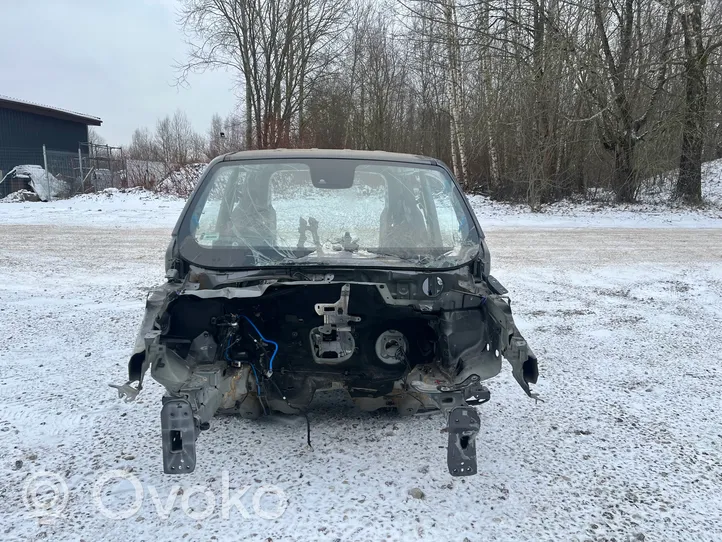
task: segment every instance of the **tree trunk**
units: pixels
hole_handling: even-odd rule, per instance
[[[637,184],[636,173],[634,169],[634,143],[630,135],[615,145],[615,193],[617,202],[622,203],[632,203],[636,200]]]
[[[464,120],[461,118],[464,108],[462,103],[463,95],[461,64],[457,21],[456,21],[454,0],[446,0],[443,6],[444,16],[446,27],[446,34],[449,76],[448,83],[451,116],[452,120],[452,142],[456,142],[459,158],[460,172],[454,172],[465,187],[469,181],[467,153],[466,152],[466,136]]]
[[[298,117],[298,146],[301,148],[305,148],[305,120],[306,122],[305,113],[305,89],[304,82],[305,77],[302,73],[300,77],[299,90]]]
[[[251,92],[251,88],[250,84],[246,81],[245,102],[245,112],[246,122],[245,131],[246,149],[249,150],[253,148],[253,118],[252,109]]]
[[[541,200],[550,182],[548,174],[550,168],[549,161],[549,110],[546,89],[545,12],[545,0],[534,3],[533,21],[534,27],[532,55],[533,59],[533,78],[535,149],[536,156],[534,161],[535,167],[531,168],[530,183],[527,195],[527,202],[532,211],[538,211],[541,206]]]
[[[701,172],[705,133],[705,114],[708,92],[706,77],[706,71],[709,49],[703,45],[702,16],[702,2],[698,0],[689,0],[687,8],[681,16],[686,60],[684,77],[685,81],[685,113],[683,125],[682,140],[679,168],[679,174],[673,196],[690,204],[698,204],[702,202],[701,181]]]
[[[459,182],[463,184],[463,180],[460,174],[458,162],[456,148],[457,150],[457,136],[453,117],[449,117],[450,127],[450,142],[452,162],[452,168],[454,175]]]
[[[686,109],[683,127],[681,152],[679,170],[679,175],[675,189],[675,197],[691,204],[698,204],[702,202],[701,179],[702,162],[705,131],[705,124],[704,120],[707,97],[707,89],[703,61],[697,60],[689,64],[685,74],[686,94]]]
[[[489,53],[489,39],[486,38],[479,52],[480,91],[481,105],[484,122],[485,137],[488,149],[489,171],[487,190],[496,185],[499,180],[499,161],[491,113],[493,109],[491,106],[493,93],[493,89],[491,71],[491,56]],[[481,9],[479,30],[482,32],[488,32],[489,26],[489,14],[490,8],[485,7]]]
[[[640,117],[633,117],[635,99],[642,82],[639,74],[644,73],[643,65],[638,63],[643,56],[639,51],[639,34],[641,30],[641,1],[625,0],[615,5],[599,0],[594,0],[593,11],[602,51],[606,64],[606,77],[611,84],[610,93],[613,97],[614,108],[598,95],[595,96],[604,128],[605,145],[614,151],[615,160],[614,191],[618,202],[633,202],[638,189],[638,179],[635,160],[636,143],[642,140],[646,134],[643,130],[654,110],[666,84],[675,7],[675,2],[671,0],[667,6],[664,30],[658,56],[659,62],[652,93]],[[608,9],[616,16],[617,24],[610,28],[605,14]]]

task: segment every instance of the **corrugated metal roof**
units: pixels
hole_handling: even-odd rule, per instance
[[[0,107],[28,112],[83,123],[94,126],[100,126],[102,122],[100,118],[75,112],[68,110],[57,108],[0,95]]]

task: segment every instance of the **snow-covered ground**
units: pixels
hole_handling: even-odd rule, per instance
[[[544,206],[541,212],[531,212],[528,206],[520,204],[512,204],[496,202],[482,196],[473,196],[469,198],[482,226],[486,230],[493,228],[528,227],[566,228],[591,227],[614,228],[722,228],[722,205],[711,205],[697,209],[686,207],[675,208],[665,203],[645,203],[621,205],[598,202],[575,203],[564,201]]]
[[[4,202],[0,200],[0,224],[43,224],[61,226],[77,226],[111,228],[172,228],[186,201],[174,196],[158,194],[138,188],[125,190],[111,189],[97,193],[85,194],[68,199],[54,200],[50,202]]]
[[[551,227],[555,228],[594,227],[652,228],[663,227],[683,228],[690,227],[697,228],[720,227],[722,220],[722,159],[704,164],[702,190],[704,205],[697,210],[669,203],[675,176],[674,172],[656,179],[649,179],[643,183],[638,199],[638,203],[621,205],[613,203],[613,193],[593,190],[588,193],[591,201],[571,202],[566,200],[544,206],[540,213],[532,213],[526,205],[496,202],[482,196],[472,196],[470,199],[484,228],[501,227]]]
[[[722,228],[722,205],[709,205],[699,209],[675,208],[663,203],[645,203],[621,206],[604,203],[578,203],[562,202],[547,206],[540,213],[532,213],[528,206],[495,202],[482,196],[471,196],[470,201],[484,229],[521,227],[574,228],[585,227],[626,228]],[[169,195],[164,195],[138,189],[124,191],[109,189],[100,193],[82,195],[69,199],[46,202],[0,202],[0,224],[44,224],[62,226],[100,227],[117,229],[130,228],[172,228],[185,203],[184,199]],[[322,201],[314,209],[304,211],[321,217],[326,209]]]
[[[563,201],[544,206],[541,212],[532,213],[527,205],[496,202],[482,196],[473,196],[469,198],[484,229],[521,227],[576,228],[580,227],[627,228],[722,228],[722,159],[704,164],[703,175],[703,196],[706,203],[699,209],[675,206],[668,203],[674,175],[645,182],[637,204],[619,205],[610,203],[611,194],[599,192],[589,193],[594,201],[578,202]],[[160,194],[136,188],[127,190],[108,189],[100,193],[83,195],[68,199],[43,203],[31,202],[0,201],[0,224],[45,224],[113,228],[172,228],[185,202],[183,198],[167,194]],[[171,175],[167,182],[173,181],[177,187],[168,191],[185,194],[191,191],[193,175],[200,175],[204,164],[192,164],[180,172]],[[328,207],[321,201],[309,211],[321,217]]]
[[[122,383],[148,287],[163,280],[163,250],[183,200],[138,193],[84,196],[54,203],[0,203],[0,540],[415,540],[722,540],[722,429],[718,415],[722,312],[722,219],[703,209],[680,220],[673,211],[574,210],[575,215],[516,213],[477,201],[476,210],[488,233],[495,275],[510,289],[517,322],[540,359],[539,404],[525,397],[507,370],[489,383],[493,400],[479,409],[484,423],[478,442],[480,475],[458,480],[447,475],[442,416],[430,413],[406,420],[387,413],[363,414],[331,395],[310,414],[313,449],[306,447],[305,420],[295,417],[275,417],[254,422],[231,418],[218,419],[199,439],[197,471],[181,478],[162,475],[159,417],[161,387],[149,379],[136,404],[122,403],[107,383]],[[42,470],[57,474],[66,485],[68,500],[59,518],[26,506],[28,489]],[[254,512],[253,498],[271,486],[283,492],[289,503],[280,519],[264,519]],[[92,493],[96,482],[111,469],[120,469],[143,490],[139,511],[126,520],[108,517],[133,508],[134,486],[116,479],[100,487],[104,513]],[[250,518],[234,507],[225,515],[222,507],[224,483],[232,495],[249,486],[240,500]],[[216,507],[203,519],[208,503],[193,487],[206,487]],[[276,500],[266,498],[258,509],[277,511]],[[48,504],[50,490],[39,487],[40,502]],[[421,489],[422,500],[409,495],[411,489]]]

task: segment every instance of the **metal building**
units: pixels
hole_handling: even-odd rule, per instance
[[[0,179],[13,168],[19,165],[33,165],[44,166],[43,145],[52,156],[65,155],[78,157],[78,153],[87,154],[88,126],[100,126],[102,122],[100,118],[11,98],[0,95]],[[1,183],[0,188],[0,197],[4,197],[11,189],[10,183]]]

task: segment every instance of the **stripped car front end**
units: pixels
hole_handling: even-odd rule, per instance
[[[536,358],[514,323],[505,290],[490,274],[490,256],[478,222],[447,168],[433,159],[394,154],[339,151],[257,151],[226,156],[213,162],[204,174],[176,226],[166,256],[167,282],[149,293],[145,315],[129,365],[129,382],[117,387],[121,396],[134,400],[147,372],[167,389],[161,414],[165,473],[191,472],[195,469],[195,441],[216,414],[235,414],[252,419],[274,412],[305,415],[316,392],[343,388],[361,410],[395,408],[402,416],[438,407],[447,417],[449,442],[447,460],[450,474],[460,476],[477,473],[475,439],[481,423],[475,406],[489,400],[489,391],[482,382],[500,373],[502,358],[509,360],[515,379],[529,396],[538,374]]]

